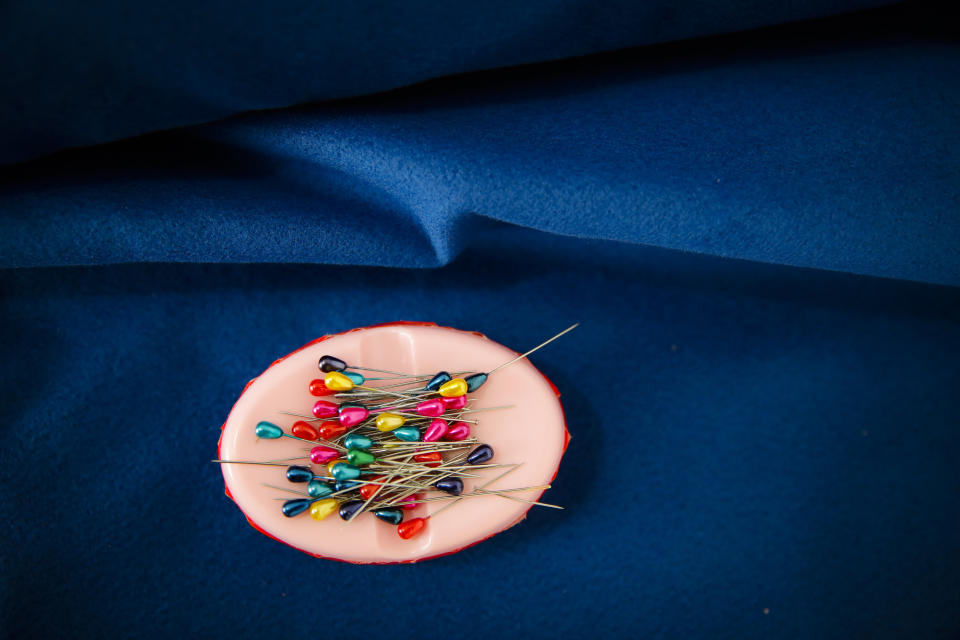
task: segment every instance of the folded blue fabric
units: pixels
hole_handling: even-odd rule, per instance
[[[80,152],[8,169],[0,191],[0,253],[4,267],[147,261],[224,262],[301,262],[428,267],[448,263],[468,242],[477,219],[488,218],[562,235],[607,239],[741,259],[948,284],[960,284],[960,226],[956,222],[960,168],[960,129],[954,108],[960,101],[960,45],[890,32],[853,43],[828,25],[780,30],[739,43],[745,50],[729,54],[729,39],[682,47],[654,48],[592,60],[470,77],[347,104],[271,112]]]
[[[65,147],[96,143],[165,128],[208,121],[240,112],[385,90],[446,74],[588,54],[632,46],[757,27],[885,4],[878,0],[809,0],[805,2],[617,0],[597,3],[590,0],[500,0],[485,3],[387,2],[383,0],[258,2],[249,0],[217,1],[175,0],[153,5],[115,1],[67,3],[56,0],[35,0],[3,6],[0,16],[0,163],[17,161]]]

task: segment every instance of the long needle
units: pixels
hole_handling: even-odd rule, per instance
[[[488,376],[500,369],[510,365],[519,360],[527,357],[531,354],[579,326],[579,322],[574,324],[536,347],[506,363],[502,364],[491,371],[487,373]]]

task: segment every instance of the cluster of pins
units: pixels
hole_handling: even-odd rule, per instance
[[[293,486],[268,486],[299,496],[282,498],[282,514],[292,518],[305,513],[318,522],[336,512],[347,523],[366,512],[395,527],[400,538],[410,539],[424,529],[427,520],[466,498],[491,495],[533,505],[560,508],[549,504],[520,498],[514,493],[546,490],[549,485],[494,490],[487,488],[522,465],[494,463],[495,451],[473,434],[477,413],[509,407],[472,408],[469,394],[480,388],[495,373],[525,357],[579,326],[575,324],[530,350],[488,372],[444,372],[420,375],[350,365],[335,356],[325,355],[317,363],[323,376],[310,382],[307,389],[312,396],[333,398],[316,400],[311,415],[281,412],[299,418],[286,433],[279,425],[263,420],[254,427],[257,438],[269,439],[289,438],[309,444],[303,457],[266,461],[215,460],[222,464],[250,464],[286,467],[285,477]],[[447,502],[425,517],[405,518],[406,513],[421,504]],[[464,478],[483,478],[491,470],[499,471],[492,479],[465,493]],[[384,375],[367,379],[360,371]],[[382,385],[375,387],[365,384],[376,379]]]

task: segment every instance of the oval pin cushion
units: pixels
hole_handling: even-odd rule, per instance
[[[519,523],[533,505],[560,508],[542,501],[542,495],[554,478],[569,440],[557,389],[526,357],[576,327],[569,328],[521,355],[479,334],[420,322],[397,322],[325,336],[280,359],[247,385],[223,426],[217,452],[227,492],[256,530],[313,556],[364,564],[413,562],[457,552]]]

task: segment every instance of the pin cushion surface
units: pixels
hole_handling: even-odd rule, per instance
[[[392,323],[325,336],[280,359],[246,386],[223,427],[218,451],[222,469],[226,490],[256,530],[311,555],[357,563],[413,562],[458,551],[519,523],[555,476],[569,438],[556,387],[525,358],[497,370],[519,354],[479,334],[423,323]],[[421,476],[409,469],[424,469],[438,480],[426,490],[407,497],[405,507],[389,504],[373,512],[380,495],[404,495],[392,483],[413,487]],[[397,395],[364,405],[335,392],[349,390],[361,399],[389,385]],[[391,374],[372,372],[370,368],[421,375],[423,379],[398,386]],[[440,470],[457,463],[462,472],[440,475]],[[402,468],[407,477],[371,470]],[[430,450],[414,462],[411,455]],[[417,393],[416,401],[403,395]]]

